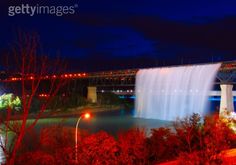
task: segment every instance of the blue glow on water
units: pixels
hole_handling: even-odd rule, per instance
[[[137,98],[134,96],[129,97],[132,99],[133,99]]]
[[[120,99],[124,99],[128,97],[123,96],[119,96]]]
[[[131,99],[135,99],[137,97],[133,96],[128,96],[120,95],[119,98],[122,99],[127,99],[127,98]]]
[[[220,101],[221,99],[221,97],[209,97],[209,99],[207,100],[212,101]],[[236,101],[236,97],[235,96],[233,100],[234,100],[235,103]]]
[[[207,100],[212,101],[220,101],[222,99],[219,97],[209,97],[209,99]]]
[[[122,95],[118,97],[121,99],[125,99],[127,98],[131,99],[135,99],[137,97],[133,96],[126,96]],[[221,97],[209,97],[208,100],[211,101],[220,101]],[[235,103],[236,101],[236,97],[235,96],[233,100],[234,100]]]
[[[221,97],[219,96],[215,96],[213,97],[209,97],[208,99],[210,107],[210,111],[213,112],[215,112],[219,110],[220,105],[220,101]],[[119,96],[119,98],[124,99],[131,99],[135,100],[137,98],[133,95],[134,96],[127,96],[121,95],[123,96]],[[236,110],[236,97],[234,97],[234,106]]]

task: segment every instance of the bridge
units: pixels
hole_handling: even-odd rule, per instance
[[[109,71],[101,72],[88,73],[87,76],[87,77],[89,80],[89,84],[92,85],[99,87],[100,86],[106,87],[110,86],[114,87],[115,86],[120,86],[124,87],[125,86],[129,86],[133,87],[135,83],[135,79],[136,73],[140,70],[138,69],[130,69],[126,70]],[[216,84],[236,84],[236,61],[234,62],[227,62],[223,63],[216,77],[215,85]],[[169,66],[172,67],[176,67],[174,66]]]
[[[93,102],[97,102],[97,91],[105,92],[107,88],[111,91],[111,88],[116,88],[118,87],[125,90],[119,90],[121,91],[114,90],[113,93],[121,95],[122,94],[130,94],[130,95],[134,94],[135,79],[136,73],[141,69],[125,69],[127,70],[122,70],[104,71],[100,72],[80,73],[70,73],[49,75],[45,75],[41,77],[37,77],[37,75],[31,75],[33,74],[25,75],[24,77],[20,74],[16,74],[8,76],[4,78],[0,78],[0,82],[10,82],[21,81],[22,79],[31,80],[39,78],[43,80],[54,79],[67,79],[76,83],[82,81],[87,84],[87,97]],[[235,96],[235,92],[233,92],[233,87],[236,83],[236,61],[231,61],[229,62],[223,62],[216,76],[215,85],[220,85],[221,91],[214,91],[209,95],[214,96],[221,96],[221,109],[229,109],[227,108],[233,109],[233,96]],[[177,67],[175,66],[164,66],[167,67]],[[190,64],[186,66],[191,66]],[[5,76],[0,76],[3,77]]]
[[[51,79],[60,79],[81,80],[89,80],[89,84],[91,85],[100,86],[134,86],[135,82],[135,78],[136,74],[140,69],[127,69],[125,70],[121,70],[103,71],[99,72],[81,73],[69,73],[61,74],[45,75],[41,77],[40,78],[44,80]],[[223,62],[219,71],[216,77],[216,78],[215,84],[236,84],[236,61],[232,61],[228,62]],[[0,73],[0,82],[7,82],[18,81],[22,80],[22,77],[20,73],[7,76]],[[24,79],[31,80],[38,78],[37,75],[28,74],[30,75],[26,75]],[[192,66],[190,65],[180,65],[176,66],[166,66],[162,68],[169,67],[188,66]]]
[[[135,90],[131,89],[123,90],[124,89],[109,90],[105,90],[101,89],[103,90],[97,90],[98,93],[111,93],[109,92],[116,94],[116,95],[127,96],[131,96],[135,95]],[[212,90],[209,94],[209,96],[215,97],[216,96],[221,96],[221,91],[219,90]],[[235,98],[236,96],[236,91],[233,91],[232,94]]]

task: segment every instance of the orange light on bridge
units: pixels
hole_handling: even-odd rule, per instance
[[[16,78],[12,78],[9,80],[14,81],[16,80]]]
[[[39,97],[49,97],[49,94],[39,94]]]

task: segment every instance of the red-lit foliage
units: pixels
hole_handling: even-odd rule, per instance
[[[147,164],[148,150],[146,144],[146,135],[144,130],[136,129],[131,129],[131,130],[119,134],[118,137],[118,141],[120,149],[120,154],[119,159],[121,164],[125,164],[129,165],[136,164],[136,165]]]
[[[32,130],[26,134],[18,151],[18,155],[17,155],[15,164],[17,165],[24,164],[24,165],[31,164],[47,164],[47,163],[51,165],[55,164],[59,165],[59,164],[63,165],[68,164],[73,164],[75,159],[74,154],[75,150],[74,149],[74,135],[75,129],[73,128],[67,127],[63,127],[60,125],[54,125],[44,128],[42,128],[39,133],[38,132],[36,136],[36,132]],[[79,130],[79,137],[83,137],[87,135],[86,131]],[[39,160],[44,157],[50,160],[49,161]],[[28,161],[29,157],[31,157],[30,160],[29,159]]]
[[[32,151],[30,152],[24,153],[19,157],[17,157],[15,164],[20,165],[56,165],[55,160],[53,156],[45,152],[39,151]]]
[[[235,135],[232,131],[227,124],[228,124],[221,120],[218,116],[213,116],[215,117],[209,117],[205,118],[203,129],[203,143],[204,145],[202,149],[203,149],[204,153],[202,156],[204,156],[205,160],[209,162],[212,162],[221,160],[221,157],[220,152],[224,150],[228,149],[231,147],[233,147],[233,145],[236,141]]]
[[[79,146],[78,151],[78,164],[84,164],[103,165],[107,165],[114,164],[112,165],[118,164],[118,156],[119,150],[117,142],[113,137],[105,132],[102,131],[87,137],[82,140]]]
[[[174,128],[176,132],[176,137],[178,140],[179,141],[178,148],[179,151],[191,153],[192,152],[199,149],[201,144],[201,129],[200,116],[197,114],[193,114],[192,116],[184,118],[183,120],[180,120],[174,123]]]
[[[226,161],[222,154],[224,150],[234,147],[236,140],[236,135],[229,128],[226,123],[217,117],[206,117],[202,124],[198,115],[195,114],[188,118],[181,120],[174,124],[174,130],[164,128],[152,129],[150,136],[146,136],[145,131],[141,129],[132,129],[125,132],[120,132],[116,138],[103,131],[90,135],[79,129],[79,142],[78,146],[77,163],[75,160],[75,153],[74,128],[66,128],[61,125],[41,129],[39,136],[34,132],[27,134],[27,138],[25,138],[17,156],[16,164],[48,164],[52,165],[54,164],[61,165],[78,164],[87,165],[91,164],[100,165],[124,165],[137,165],[156,164],[177,159],[179,164],[184,164],[188,165],[197,164],[224,164]]]
[[[19,33],[16,44],[12,48],[12,52],[7,56],[5,65],[4,69],[6,69],[8,74],[16,74],[20,77],[19,81],[15,82],[6,82],[5,85],[17,94],[21,99],[22,106],[20,112],[17,113],[17,116],[14,116],[10,108],[6,109],[9,112],[6,118],[1,120],[0,122],[5,126],[2,131],[5,132],[5,142],[1,146],[5,152],[4,152],[7,159],[7,163],[11,165],[15,165],[15,158],[21,145],[26,133],[32,130],[32,129],[36,124],[38,120],[47,108],[52,99],[59,91],[66,81],[62,79],[59,80],[55,79],[49,79],[47,87],[47,93],[49,97],[46,97],[42,103],[37,107],[39,110],[37,114],[35,114],[33,122],[27,125],[27,120],[29,117],[29,113],[32,106],[33,99],[38,96],[39,91],[40,93],[40,87],[42,84],[42,77],[49,73],[60,72],[64,69],[64,65],[57,59],[53,62],[49,60],[45,55],[39,54],[39,45],[37,37],[33,35]],[[7,139],[9,131],[14,132],[14,140],[12,140],[12,148],[7,148],[6,145],[11,141]],[[18,124],[17,130],[12,126],[15,121],[11,121],[12,118],[16,118],[20,121],[16,121]]]
[[[158,129],[152,129],[151,131],[151,135],[147,140],[148,144],[148,148],[149,154],[148,152],[149,162],[150,162],[154,163],[168,160],[172,160],[176,158],[178,155],[178,148],[180,144],[179,140],[175,134],[168,128],[164,128],[162,127]]]
[[[177,133],[178,138],[182,139],[182,143],[180,146],[182,149],[184,142],[183,144],[183,139],[186,139],[186,144],[191,144],[187,147],[192,149],[190,150],[186,150],[180,149],[181,153],[180,154],[180,162],[186,164],[196,163],[197,164],[221,164],[222,162],[222,156],[220,153],[224,150],[234,147],[235,147],[236,137],[234,132],[230,129],[228,125],[217,116],[206,117],[204,120],[204,123],[199,126],[197,125],[199,124],[190,124],[193,122],[185,122],[185,126],[187,123],[187,127],[180,127],[181,132],[185,132],[188,130],[192,130],[188,128],[192,125],[194,128],[191,137],[192,140],[191,143],[187,142],[189,141],[186,135],[189,135],[187,134],[179,134]],[[190,118],[195,118],[194,115]]]

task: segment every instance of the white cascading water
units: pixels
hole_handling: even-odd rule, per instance
[[[144,118],[167,120],[172,121],[178,118],[183,118],[193,114],[193,113],[197,113],[203,117],[207,112],[208,106],[208,100],[209,94],[213,86],[214,80],[216,76],[217,72],[221,65],[219,62],[218,64],[197,65],[174,67],[169,67],[149,69],[145,69],[139,70],[136,76],[135,92],[136,96],[135,105],[135,117]]]

